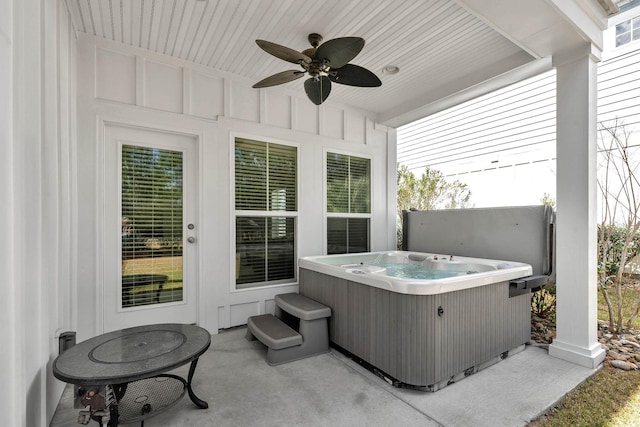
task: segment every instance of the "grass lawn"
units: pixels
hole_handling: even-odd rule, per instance
[[[615,368],[605,367],[567,395],[560,404],[545,416],[531,423],[529,427],[563,427],[590,426],[625,427],[640,426],[640,371],[623,371]]]
[[[165,302],[166,297],[171,301],[177,301],[182,300],[183,276],[183,263],[182,256],[169,257],[142,258],[123,261],[122,268],[123,272],[123,276],[141,274],[155,274],[166,275],[169,279],[162,285],[161,302]],[[153,283],[152,285],[138,286],[131,290],[131,293],[136,299],[141,298],[142,305],[148,304],[155,296],[155,292],[159,285]]]
[[[625,371],[606,366],[587,380],[564,398],[558,405],[541,418],[530,423],[529,427],[566,427],[583,426],[627,427],[640,426],[640,371]],[[630,286],[622,290],[623,306],[623,318],[626,322],[632,313],[640,296],[640,290],[635,286]],[[598,294],[598,318],[604,320],[609,318],[606,304],[600,290]],[[615,290],[611,289],[609,293],[612,304],[616,305],[616,300]],[[636,319],[632,327],[640,331],[640,320]]]
[[[176,256],[172,257],[140,258],[139,259],[127,260],[123,261],[123,270],[122,275],[145,274],[160,274],[169,276],[167,282],[182,282],[183,273],[182,269],[183,263],[182,256]]]

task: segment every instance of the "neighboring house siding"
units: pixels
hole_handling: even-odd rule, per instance
[[[640,122],[640,45],[638,49],[610,59],[601,63],[598,69],[598,121],[606,123],[617,119],[626,125],[638,129]]]
[[[415,122],[398,129],[398,162],[406,165],[418,176],[428,167],[439,170],[450,179],[457,179],[470,185],[472,192],[472,202],[479,206],[538,203],[544,193],[555,196],[556,118],[556,86],[555,69]],[[598,121],[611,126],[617,122],[632,131],[631,144],[640,144],[640,43],[633,49],[598,64]],[[512,193],[501,198],[495,195],[495,188],[509,188],[518,185],[528,196]]]
[[[421,172],[427,167],[438,169],[447,175],[468,172],[489,167],[496,167],[494,162],[500,159],[500,165],[505,164],[504,158],[527,159],[535,152],[538,160],[554,156],[556,107],[555,102],[555,71],[551,71],[441,112],[398,129],[398,162],[405,164],[412,170]]]

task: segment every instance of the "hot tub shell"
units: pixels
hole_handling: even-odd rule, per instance
[[[530,318],[531,296],[529,292],[513,297],[509,295],[509,280],[531,274],[531,268],[522,268],[509,276],[502,273],[500,280],[494,283],[483,273],[477,274],[482,279],[474,285],[454,278],[435,292],[436,282],[429,290],[414,283],[413,288],[416,292],[406,293],[407,287],[394,286],[394,280],[387,280],[366,272],[349,274],[338,266],[328,266],[315,259],[301,258],[299,280],[301,294],[325,304],[333,310],[329,325],[329,336],[332,343],[367,364],[395,385],[430,391],[435,391],[524,348],[524,344],[530,340]]]

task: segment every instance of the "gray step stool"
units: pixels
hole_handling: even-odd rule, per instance
[[[267,362],[271,365],[276,365],[322,353],[329,352],[329,343],[327,318],[331,316],[330,308],[314,300],[296,293],[275,295],[276,310],[275,315],[267,314],[248,317],[246,339],[251,340],[257,339],[268,347]]]

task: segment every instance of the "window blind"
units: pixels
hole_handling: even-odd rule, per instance
[[[370,159],[356,157],[334,153],[327,153],[327,212],[336,213],[370,213]]]
[[[350,213],[370,213],[370,159],[354,157],[349,157],[349,177]]]
[[[369,218],[351,218],[329,217],[327,220],[327,254],[353,253],[364,252],[369,251]]]
[[[297,185],[297,149],[294,147],[248,140],[237,138],[235,152],[235,202],[236,210],[277,211],[296,211],[297,207],[296,189]]]
[[[182,300],[183,176],[183,152],[127,145],[122,145],[121,186],[122,299],[124,307]]]
[[[369,229],[371,206],[371,182],[370,159],[329,152],[326,159],[327,175],[327,213],[332,214],[327,219],[327,254],[365,252],[369,250]]]

